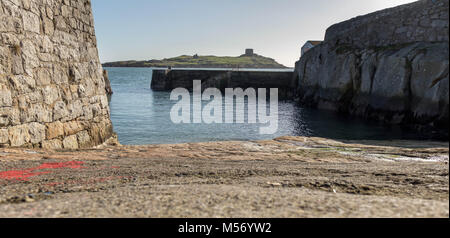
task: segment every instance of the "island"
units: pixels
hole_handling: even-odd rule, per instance
[[[137,60],[112,62],[104,63],[102,67],[140,67],[163,68],[171,67],[174,68],[234,68],[279,69],[286,69],[287,67],[275,61],[274,59],[255,54],[252,49],[247,49],[245,54],[236,57],[228,56],[212,56],[186,55],[160,60],[136,61]]]

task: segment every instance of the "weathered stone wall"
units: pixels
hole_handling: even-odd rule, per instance
[[[0,0],[0,147],[40,147],[58,149],[73,149],[89,147],[100,144],[112,136],[112,126],[109,116],[109,109],[102,69],[99,60],[90,0]]]
[[[408,124],[434,134],[448,138],[449,118],[449,81],[448,0],[425,0],[361,17],[331,27],[327,32],[327,40],[304,54],[296,64],[297,86],[296,99],[305,105],[347,113],[394,124]],[[386,35],[385,29],[400,29],[416,17],[419,23],[415,25],[408,25],[406,32]],[[421,32],[410,38],[408,32]],[[430,23],[425,26],[421,25],[421,21]]]
[[[333,25],[326,31],[325,41],[333,45],[349,44],[360,48],[367,47],[393,45],[417,42],[425,42],[448,41],[449,37],[448,18],[449,20],[449,0],[422,0],[413,3],[400,6],[357,17],[347,21]]]

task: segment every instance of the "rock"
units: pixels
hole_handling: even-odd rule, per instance
[[[0,126],[3,126],[16,125],[20,124],[20,111],[16,108],[10,107],[6,107],[4,108],[0,108]]]
[[[67,136],[76,134],[84,129],[83,125],[80,122],[76,121],[71,121],[63,124],[64,131],[64,135]]]
[[[304,54],[296,64],[295,74],[297,78],[296,100],[304,105],[334,110],[392,124],[411,124],[426,131],[438,131],[448,138],[449,118],[448,80],[449,76],[448,1],[423,0],[359,17],[334,25],[327,30],[325,41]]]
[[[63,146],[62,141],[56,139],[54,140],[47,140],[42,142],[42,148],[47,149],[54,150],[63,149]]]
[[[22,49],[23,68],[25,72],[28,76],[33,76],[34,74],[34,69],[39,66],[39,59],[37,55],[36,47],[32,41],[28,40],[24,40],[22,43]]]
[[[0,107],[10,107],[12,106],[12,102],[11,91],[4,86],[0,84]]]
[[[273,187],[280,187],[283,185],[281,183],[275,182],[267,182],[267,184]]]
[[[43,99],[45,104],[51,105],[57,100],[60,98],[59,91],[59,89],[55,86],[51,85],[53,86],[45,86],[42,90]]]
[[[113,93],[111,86],[111,84],[109,78],[108,73],[105,69],[103,72],[103,76],[105,83],[105,89],[108,96],[112,95]]]
[[[30,142],[33,144],[37,144],[41,142],[46,139],[46,134],[45,132],[46,128],[44,125],[37,123],[30,123],[28,127],[29,128]]]
[[[7,144],[9,141],[9,137],[8,130],[6,129],[0,129],[0,144]]]
[[[55,103],[53,110],[53,120],[56,121],[61,119],[69,115],[69,112],[66,105],[63,101],[59,101]]]
[[[12,88],[19,94],[21,94],[32,93],[36,87],[36,83],[34,79],[31,77],[22,75],[19,75],[15,76],[11,76],[10,75],[9,80],[11,83]]]
[[[8,131],[9,135],[9,139],[12,147],[18,147],[23,146],[30,141],[30,137],[28,125],[20,125],[18,126],[10,127]]]
[[[78,133],[77,132],[77,136],[79,147],[82,148],[88,148],[92,146],[92,141],[90,137],[88,132],[86,131],[82,131]]]
[[[16,75],[20,75],[24,73],[23,62],[21,56],[17,55],[13,55],[11,59],[11,68],[12,74]]]
[[[298,85],[297,97],[299,101],[306,105],[316,106],[322,108],[341,111],[394,124],[408,123],[412,122],[424,125],[439,121],[440,124],[448,115],[448,77],[448,43],[418,43],[396,48],[387,47],[376,50],[347,49],[351,52],[342,53],[339,48],[330,51],[329,45],[323,45],[308,52],[297,64],[296,69],[298,73]],[[318,60],[320,56],[322,61]]]
[[[56,122],[48,124],[47,123],[46,138],[50,140],[60,137],[64,136],[64,128],[63,123],[59,122],[61,121],[56,121]]]
[[[56,24],[55,27],[58,30],[64,31],[67,30],[67,25],[63,16],[59,16],[55,17],[55,19]]]
[[[83,104],[81,100],[76,100],[69,104],[67,107],[69,114],[69,120],[72,120],[79,117],[83,116]]]
[[[40,103],[35,103],[37,104],[31,104],[26,111],[22,111],[21,116],[21,121],[26,123],[33,122],[48,123],[52,121],[52,112],[50,111],[44,106]]]
[[[52,36],[54,32],[54,26],[53,21],[47,18],[44,18],[43,22],[43,26],[44,32],[46,35]]]
[[[407,58],[394,55],[392,56],[382,56],[377,66],[377,70],[372,81],[372,86],[370,106],[375,110],[379,109],[389,111],[402,111],[407,110],[409,94],[409,82],[411,71]]]
[[[444,106],[449,104],[448,99],[448,87],[449,62],[448,58],[449,50],[443,45],[436,45],[433,47],[429,47],[424,53],[417,56],[412,63],[411,91],[413,99],[411,109],[415,116],[416,117],[425,119],[442,115],[448,114],[448,107]],[[442,60],[446,58],[447,56],[447,60]]]
[[[23,25],[25,30],[28,31],[40,34],[40,23],[39,16],[35,15],[34,13],[28,12],[27,11],[23,13]]]
[[[63,141],[63,148],[66,149],[72,150],[77,149],[79,148],[78,144],[77,137],[76,135],[66,137]]]
[[[11,61],[10,50],[6,47],[0,46],[0,74],[6,75],[7,73],[8,75],[11,70]]]
[[[318,83],[319,90],[318,92],[319,108],[334,110],[339,110],[340,106],[339,104],[334,102],[340,102],[347,100],[346,98],[347,94],[353,90],[353,83],[358,74],[356,64],[356,56],[350,52],[342,55],[338,54],[331,54],[325,63],[330,65],[319,72],[319,85]]]
[[[51,82],[51,75],[48,69],[44,68],[40,68],[42,69],[38,69],[36,73],[36,83],[38,86],[42,86],[49,85]]]
[[[90,132],[92,139],[95,144],[101,144],[107,141],[103,138],[108,138],[114,135],[113,131],[112,126],[105,118],[102,118],[100,122],[95,124],[91,125]]]

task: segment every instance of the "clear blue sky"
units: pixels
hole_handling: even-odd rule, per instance
[[[254,48],[256,53],[273,58],[287,66],[293,66],[300,56],[300,48],[306,40],[322,40],[326,29],[333,24],[356,16],[413,1],[409,0],[259,0],[98,0],[92,0],[96,30],[100,56],[102,62],[125,60],[143,60],[167,58],[187,54],[234,56],[242,54],[246,48]]]

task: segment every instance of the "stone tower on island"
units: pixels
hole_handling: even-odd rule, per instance
[[[245,56],[250,56],[248,57],[254,56],[254,50],[252,49],[246,49],[245,52]]]
[[[91,147],[103,143],[114,134],[109,115],[109,108],[102,68],[99,59],[90,0],[1,0],[0,5],[0,147],[40,147],[54,149],[74,149]]]

